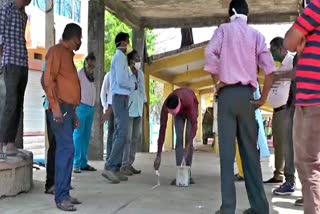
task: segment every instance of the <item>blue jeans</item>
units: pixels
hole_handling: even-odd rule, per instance
[[[77,109],[77,115],[79,119],[80,124],[79,128],[75,129],[73,135],[75,151],[73,167],[77,169],[82,169],[87,167],[88,166],[87,161],[88,163],[88,147],[90,142],[92,127],[94,116],[94,107],[84,104],[80,104],[80,105]]]
[[[64,122],[61,124],[56,123],[53,119],[53,113],[50,111],[48,115],[52,130],[54,134],[56,141],[55,167],[55,199],[56,203],[60,203],[70,198],[70,193],[72,170],[74,153],[73,134],[74,129],[75,115],[74,106],[65,104],[61,104],[60,107],[63,114],[67,113],[64,117]]]
[[[114,115],[115,128],[114,132],[112,149],[105,166],[105,169],[110,170],[115,172],[120,170],[124,149],[128,139],[129,116],[128,103],[128,101],[129,97],[124,95],[119,95],[115,94],[112,98],[112,107]]]

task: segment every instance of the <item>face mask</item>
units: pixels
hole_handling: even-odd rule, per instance
[[[241,20],[247,21],[248,19],[248,17],[247,16],[242,14],[238,14],[236,10],[233,8],[232,9],[234,13],[234,15],[230,17],[230,20],[233,21],[237,19],[238,18],[243,19]]]
[[[136,70],[140,70],[141,66],[141,62],[136,62],[135,65]]]
[[[126,51],[126,55],[127,55],[133,51],[133,49],[130,44],[127,44]]]
[[[282,62],[281,61],[281,57],[279,51],[274,51],[272,54],[274,61]]]

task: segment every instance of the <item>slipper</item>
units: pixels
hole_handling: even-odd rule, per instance
[[[83,171],[97,171],[95,168],[89,165],[88,165],[85,167],[80,169]]]
[[[71,204],[78,205],[83,203],[76,198],[72,197],[70,197],[69,200]]]
[[[73,212],[77,210],[75,206],[69,201],[62,201],[61,203],[57,203],[56,205],[58,209],[69,212]]]

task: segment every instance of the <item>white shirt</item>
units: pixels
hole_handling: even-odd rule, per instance
[[[130,80],[128,64],[127,57],[121,50],[117,50],[112,60],[111,67],[111,80],[112,78],[111,87],[111,93],[114,95],[118,94],[119,95],[130,95],[131,91],[135,90],[135,85],[132,85],[132,83]]]
[[[104,79],[101,90],[100,97],[102,105],[105,111],[107,110],[109,105],[112,105],[112,96],[110,88],[111,82],[111,76],[109,71],[105,76]]]
[[[95,106],[96,96],[96,88],[94,82],[90,82],[87,77],[84,71],[84,69],[81,69],[78,73],[79,81],[80,79],[81,91],[81,103],[84,104],[91,106]]]
[[[143,104],[147,102],[147,98],[145,88],[145,83],[144,74],[142,70],[139,70],[138,73],[138,77],[137,77],[133,74],[131,70],[130,71],[130,79],[134,85],[136,82],[138,86],[138,89],[131,92],[131,93],[129,97],[129,116],[132,117],[142,117],[143,115]]]
[[[286,81],[281,81],[277,82],[277,86],[271,89],[269,94],[268,101],[273,108],[278,108],[286,104],[288,100],[291,82],[290,80]],[[280,67],[277,72],[278,73],[285,72],[283,71],[288,71],[293,69],[293,62],[294,56],[289,53],[288,53],[284,60],[282,62]]]

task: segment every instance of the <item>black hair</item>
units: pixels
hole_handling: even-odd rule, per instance
[[[284,38],[280,37],[275,37],[270,43],[271,46],[276,48],[277,49],[283,48],[284,42]]]
[[[248,15],[249,11],[249,8],[247,3],[246,0],[232,0],[229,5],[229,15],[230,17],[234,15],[235,14],[233,10],[233,8],[235,9],[238,14]]]
[[[96,61],[96,58],[93,52],[91,52],[86,56],[85,61],[91,60]]]
[[[130,38],[129,34],[124,32],[121,32],[117,34],[115,38],[115,43],[116,47],[119,47],[121,43],[121,42],[125,41]]]
[[[128,65],[130,65],[130,60],[131,62],[134,58],[137,53],[138,55],[138,53],[135,49],[132,51],[127,55]]]
[[[169,109],[175,109],[179,104],[179,97],[176,95],[172,95],[168,97],[166,103],[166,107]]]
[[[69,23],[71,24],[67,24],[62,35],[62,39],[65,40],[70,40],[75,37],[81,38],[82,36],[82,30],[80,26],[74,23]]]

